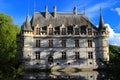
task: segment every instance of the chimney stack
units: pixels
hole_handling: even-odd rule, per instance
[[[45,18],[47,18],[48,14],[48,6],[45,6]]]
[[[54,9],[54,13],[53,16],[56,17],[56,6],[54,6],[53,9]]]
[[[76,16],[77,14],[77,9],[78,8],[74,7],[73,12]]]

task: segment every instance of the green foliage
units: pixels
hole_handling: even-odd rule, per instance
[[[108,72],[108,75],[105,80],[119,80],[120,78],[120,46],[110,45],[109,44],[110,56],[110,60],[109,64],[110,72]]]
[[[16,47],[17,49],[16,40],[16,36],[20,31],[20,29],[17,24],[16,26],[13,22],[12,17],[3,13],[0,13],[0,79],[3,79],[9,77],[9,78],[12,77],[12,78],[16,77],[17,69],[19,69],[19,67],[20,63],[17,61],[16,56]]]

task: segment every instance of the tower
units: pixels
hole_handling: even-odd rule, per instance
[[[100,10],[100,17],[98,30],[99,36],[99,52],[101,56],[100,56],[103,61],[109,61],[109,50],[108,37],[109,32],[108,31],[108,27],[104,25],[104,22],[102,17],[101,8]]]
[[[26,64],[30,64],[30,60],[32,56],[32,48],[33,36],[32,38],[33,34],[33,30],[32,30],[29,18],[29,14],[28,16],[27,14],[26,19],[22,26],[21,27],[21,36],[22,48],[23,62],[28,63]]]

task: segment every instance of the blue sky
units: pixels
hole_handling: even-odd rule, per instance
[[[84,10],[84,6],[85,8],[86,15],[90,18],[90,19],[93,23],[93,24],[97,26],[99,22],[100,9],[100,5],[102,9],[102,14],[104,21],[105,24],[109,26],[110,32],[109,43],[111,44],[120,45],[120,0],[0,0],[0,12],[4,12],[3,13],[11,15],[13,17],[14,23],[18,24],[20,27],[24,21],[26,16],[28,12],[28,7],[29,9],[29,15],[31,16],[33,15],[34,7],[34,3],[36,7],[36,11],[40,11],[41,12],[45,11],[45,7],[47,4],[48,8],[48,11],[51,12],[53,11],[53,6],[56,5],[57,7],[57,11],[60,12],[71,12],[73,11],[73,7],[77,6],[76,7],[78,8],[78,12],[83,12]]]

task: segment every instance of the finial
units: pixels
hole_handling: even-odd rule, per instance
[[[34,1],[34,13],[36,10],[36,3]]]
[[[28,0],[27,11],[27,16],[29,16],[29,0]]]
[[[29,6],[28,9],[27,16],[29,16]]]
[[[86,7],[84,5],[84,14],[86,14]]]
[[[100,7],[100,14],[102,14],[101,4]]]

